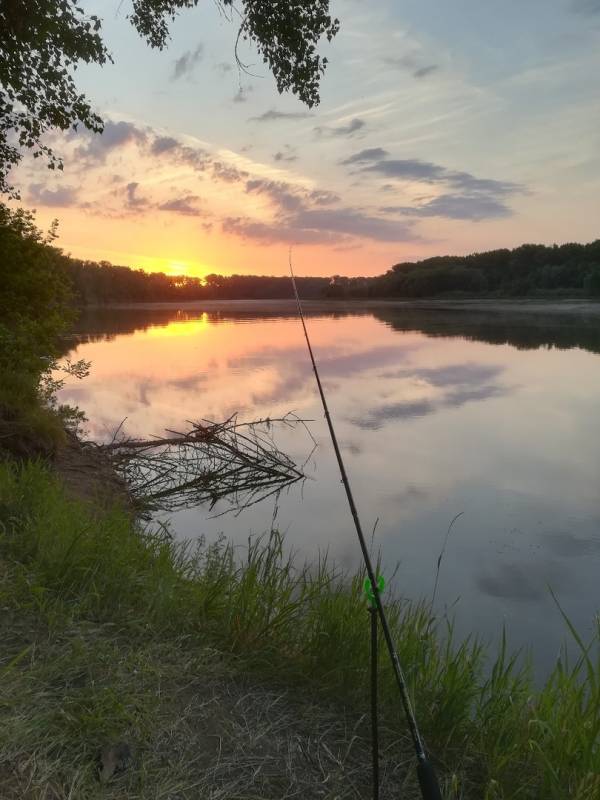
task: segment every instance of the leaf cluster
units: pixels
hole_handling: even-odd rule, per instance
[[[62,169],[62,162],[43,138],[48,131],[75,128],[80,123],[94,132],[102,132],[102,119],[93,112],[84,95],[78,91],[72,73],[80,62],[103,64],[110,58],[100,35],[101,21],[96,15],[88,16],[73,0],[30,0],[26,3],[15,0],[3,0],[0,4],[0,192],[16,195],[13,187],[8,184],[7,177],[9,169],[18,163],[23,149],[30,149],[34,157],[46,156],[50,169]]]
[[[73,74],[81,62],[102,65],[112,60],[101,35],[101,19],[96,15],[90,15],[74,0],[0,0],[0,192],[18,198],[18,194],[8,180],[8,173],[20,160],[24,151],[30,150],[35,158],[46,157],[49,169],[63,169],[63,162],[48,142],[48,134],[54,131],[76,130],[79,125],[99,134],[103,129],[102,119],[92,108],[85,95],[78,90]],[[245,39],[255,46],[274,76],[279,92],[292,91],[310,108],[319,102],[319,82],[328,60],[317,53],[318,41],[324,36],[330,41],[339,29],[339,22],[329,15],[329,0],[294,0],[267,2],[263,0],[242,0],[238,9],[231,0],[215,0],[221,10],[240,19],[236,45],[236,57],[241,68],[245,68],[237,56],[237,43]],[[129,21],[150,46],[161,50],[167,46],[170,36],[170,26],[180,12],[194,8],[199,0],[133,0]]]

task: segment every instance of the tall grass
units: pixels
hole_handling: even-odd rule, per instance
[[[280,536],[274,531],[266,539],[250,541],[244,556],[224,540],[207,547],[176,544],[167,536],[140,530],[120,508],[101,512],[68,498],[42,465],[30,463],[21,467],[0,463],[0,560],[11,573],[11,593],[0,598],[3,608],[34,613],[52,629],[74,621],[107,623],[130,636],[166,641],[171,637],[207,642],[225,652],[235,653],[249,669],[258,669],[266,676],[310,687],[328,697],[358,705],[365,704],[368,666],[368,617],[362,587],[364,574],[347,575],[324,559],[313,565],[301,564],[285,550]],[[386,599],[389,618],[424,735],[445,776],[447,796],[496,799],[593,800],[600,797],[600,662],[597,651],[586,646],[565,618],[565,629],[578,645],[579,657],[571,662],[562,656],[544,686],[535,690],[528,665],[509,652],[504,634],[498,654],[492,659],[475,637],[457,642],[450,623],[432,617],[429,604]],[[401,732],[404,724],[388,660],[381,659],[381,705],[387,723]]]

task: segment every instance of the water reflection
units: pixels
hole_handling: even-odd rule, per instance
[[[361,316],[374,317],[398,332],[418,331],[428,336],[455,337],[492,344],[507,344],[520,349],[536,349],[542,347],[553,347],[561,349],[579,348],[600,354],[600,317],[598,313],[567,313],[520,309],[511,311],[502,307],[497,311],[492,303],[487,310],[452,309],[442,306],[438,309],[425,308],[417,309],[400,304],[365,303],[321,303],[313,301],[305,303],[305,316],[336,319]],[[119,334],[128,334],[158,327],[164,329],[174,322],[200,322],[202,326],[273,319],[296,319],[296,308],[294,302],[278,301],[267,302],[247,301],[235,301],[221,304],[216,300],[201,306],[188,308],[94,308],[83,310],[74,333],[80,341],[108,340]]]
[[[496,365],[468,363],[450,365],[438,368],[422,369],[416,368],[412,370],[406,369],[382,373],[378,376],[380,381],[393,380],[399,381],[403,380],[419,390],[430,393],[435,388],[442,390],[435,399],[425,398],[384,404],[371,408],[362,417],[353,419],[354,424],[367,430],[377,430],[387,422],[426,416],[444,408],[457,408],[469,402],[480,401],[502,396],[511,390],[497,381],[491,382],[503,372],[503,367]]]
[[[533,645],[538,663],[546,664],[557,655],[565,627],[547,589],[550,584],[574,623],[587,635],[599,604],[597,576],[600,565],[600,418],[596,410],[600,393],[600,317],[514,313],[452,312],[376,306],[324,306],[308,305],[308,324],[365,527],[379,518],[376,542],[390,571],[400,562],[394,588],[405,597],[431,596],[437,560],[450,520],[463,511],[446,549],[437,596],[440,610],[455,604],[458,633],[478,632],[494,638],[505,621],[513,645]],[[90,379],[65,386],[62,399],[78,404],[88,412],[91,436],[105,439],[125,417],[129,434],[148,436],[188,420],[222,419],[237,411],[247,419],[295,412],[308,419],[320,447],[307,468],[314,479],[280,499],[277,520],[291,544],[309,558],[326,548],[341,565],[352,569],[358,562],[358,551],[293,304],[244,303],[188,309],[94,310],[81,316],[74,340],[64,345],[93,363]],[[259,534],[272,524],[273,504],[252,508],[237,518],[210,519],[206,508],[174,515],[175,532],[183,537],[226,535],[244,545],[249,532]],[[283,431],[277,444],[300,461],[306,457],[305,443]]]

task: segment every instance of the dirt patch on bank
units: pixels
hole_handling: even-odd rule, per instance
[[[95,444],[82,442],[72,433],[67,431],[64,444],[59,445],[51,458],[51,464],[55,473],[71,496],[100,506],[104,508],[117,502],[127,509],[133,510],[133,502],[126,484],[115,471],[109,458]]]

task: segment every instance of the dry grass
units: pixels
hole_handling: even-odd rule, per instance
[[[351,800],[370,797],[370,758],[368,728],[363,717],[247,675],[235,660],[188,638],[166,643],[153,640],[134,641],[111,625],[78,624],[54,632],[37,621],[35,616],[18,614],[3,612],[0,702],[0,796],[5,800],[66,800],[70,798],[168,798],[172,800],[254,800],[258,798],[319,798]],[[404,748],[388,736],[383,761],[383,797],[398,796],[401,785],[412,780],[412,763],[407,761]],[[125,740],[134,752],[130,766],[103,786],[98,780],[97,756],[104,745]],[[9,588],[5,569],[1,583],[3,592]],[[404,797],[417,797],[413,784]]]

